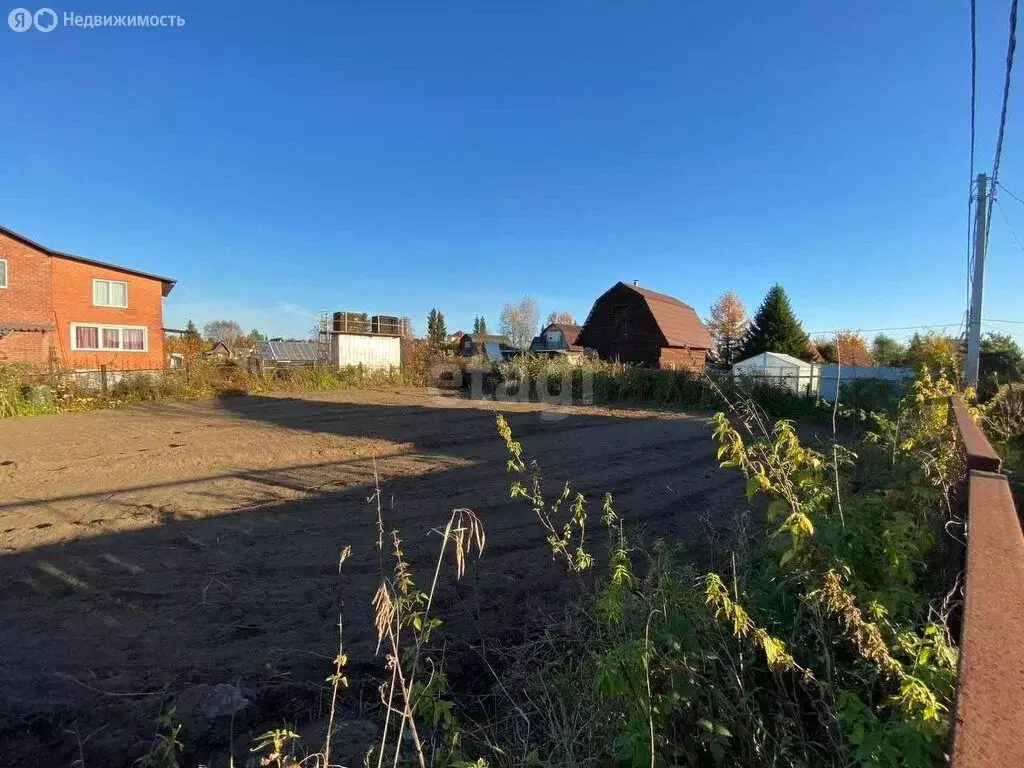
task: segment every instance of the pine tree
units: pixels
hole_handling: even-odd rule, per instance
[[[487,335],[488,332],[485,318],[482,316],[480,316],[479,321],[479,328],[478,333],[481,335]]]
[[[809,339],[793,312],[787,295],[781,285],[776,284],[769,291],[757,312],[744,340],[743,350],[739,358],[744,359],[766,352],[778,352],[803,359],[807,359]]]
[[[436,308],[432,308],[428,314],[427,323],[427,336],[429,341],[435,345],[441,345],[446,341],[447,331],[445,320],[443,314],[439,312]]]
[[[473,335],[477,335],[481,333],[481,317],[475,317],[473,327],[473,332],[472,330]]]

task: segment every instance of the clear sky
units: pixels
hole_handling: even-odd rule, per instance
[[[340,309],[411,316],[419,332],[432,305],[446,314],[449,330],[468,329],[480,313],[494,329],[504,300],[535,295],[543,313],[565,309],[582,321],[595,297],[620,279],[672,294],[706,314],[716,295],[734,288],[753,312],[772,282],[783,283],[806,330],[945,324],[956,332],[966,307],[968,156],[969,17],[967,0],[752,2],[541,1],[265,3],[83,0],[57,14],[178,13],[186,26],[166,29],[57,29],[50,33],[0,31],[0,222],[54,248],[175,277],[179,283],[164,305],[167,326],[226,318],[274,335],[306,335],[316,311]],[[978,171],[991,167],[1002,87],[1009,1],[979,0]],[[1024,255],[997,207],[993,217],[985,317],[1024,321]],[[1024,198],[1024,61],[1019,61],[1000,180]],[[1003,194],[1001,207],[1024,241],[1024,205]],[[1023,335],[1024,324],[986,326]]]

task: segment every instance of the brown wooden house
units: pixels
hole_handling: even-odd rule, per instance
[[[703,370],[707,352],[714,347],[712,337],[692,307],[672,297],[637,286],[619,282],[596,300],[575,343],[595,350],[602,358],[663,369]]]

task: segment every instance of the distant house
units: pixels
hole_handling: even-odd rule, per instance
[[[581,327],[573,324],[553,323],[544,328],[538,336],[531,342],[530,351],[535,354],[545,356],[567,356],[573,358],[582,356],[586,348],[577,343]]]
[[[514,357],[522,352],[509,344],[506,336],[482,334],[464,334],[461,338],[459,344],[459,355],[463,357],[481,357],[498,360]]]
[[[211,349],[201,354],[204,359],[217,359],[223,361],[234,359],[235,355],[232,349],[223,341],[217,341],[212,345]]]
[[[319,346],[316,342],[278,339],[258,343],[256,350],[257,355],[261,363],[273,365],[311,365],[319,361]]]
[[[707,354],[715,346],[711,336],[692,307],[672,297],[620,281],[596,300],[576,340],[577,345],[593,349],[603,358],[664,369],[703,371]]]

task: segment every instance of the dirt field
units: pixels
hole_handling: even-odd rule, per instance
[[[375,657],[369,601],[379,581],[373,484],[374,458],[380,475],[386,529],[399,528],[406,551],[425,584],[441,537],[431,534],[458,505],[477,510],[487,529],[484,559],[456,588],[447,586],[438,613],[451,625],[484,639],[522,631],[544,611],[556,610],[571,581],[546,553],[538,523],[521,501],[509,501],[504,448],[493,427],[495,403],[413,393],[345,391],[302,398],[240,397],[195,404],[158,404],[82,414],[0,421],[0,750],[5,765],[72,765],[84,755],[86,765],[116,766],[152,732],[154,715],[173,704],[186,722],[187,765],[218,763],[226,744],[222,684],[236,684],[248,702],[235,716],[236,753],[247,754],[246,734],[287,720],[312,737],[324,715],[323,683],[337,649],[337,614],[343,612],[353,686],[345,695],[355,743],[369,730],[373,706],[382,660]],[[621,516],[650,536],[672,535],[693,543],[694,557],[705,556],[708,524],[725,528],[745,502],[737,476],[716,470],[711,437],[703,419],[637,410],[576,408],[568,418],[551,420],[537,404],[502,404],[517,437],[542,468],[547,488],[558,491],[566,477],[590,496],[596,522],[601,492],[612,491]],[[355,551],[339,576],[337,555],[346,543]],[[362,764],[362,754],[344,754],[347,764]]]

